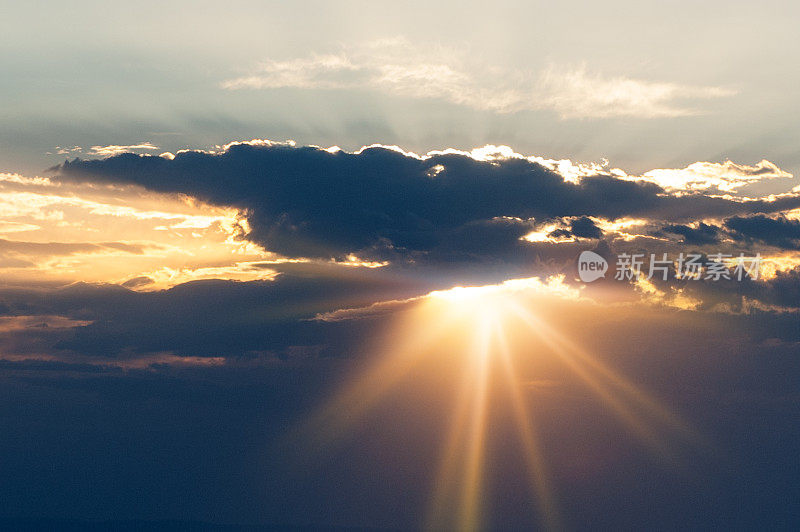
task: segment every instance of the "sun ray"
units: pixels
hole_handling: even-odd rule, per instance
[[[526,458],[531,483],[544,527],[549,530],[558,530],[562,528],[560,520],[558,506],[555,500],[549,481],[548,469],[544,460],[533,422],[533,416],[520,392],[517,374],[515,370],[509,346],[502,327],[502,323],[497,323],[498,332],[497,336],[498,352],[502,365],[506,382],[506,388],[510,397],[517,428]]]
[[[652,423],[648,423],[647,416],[672,431],[694,441],[700,441],[699,437],[687,424],[629,381],[597,360],[544,321],[515,302],[511,307],[515,314],[527,324],[561,361],[613,410],[628,428],[664,458],[673,461],[677,460],[673,452],[660,438]]]
[[[474,403],[470,418],[471,425],[467,441],[467,452],[461,504],[460,521],[460,529],[466,531],[477,530],[481,511],[480,500],[483,476],[483,462],[486,438],[486,420],[489,396],[490,356],[490,347],[491,335],[490,324],[485,320],[480,321],[474,344],[475,351],[473,356],[475,387]]]
[[[364,371],[325,405],[314,413],[297,429],[294,440],[303,442],[304,451],[320,452],[323,448],[338,440],[345,435],[352,425],[378,403],[380,399],[402,380],[443,336],[447,334],[461,312],[457,309],[439,316],[437,320],[432,320],[423,328],[418,327],[419,316],[426,314],[426,308],[418,309],[411,323],[403,324],[395,328],[393,335],[404,339],[391,350],[384,350],[376,362]],[[408,334],[409,327],[414,327],[414,334]]]
[[[458,472],[456,467],[460,459],[463,459],[461,443],[464,439],[469,418],[473,376],[468,369],[463,371],[463,379],[445,444],[442,449],[440,463],[434,481],[434,488],[428,517],[424,529],[429,530],[440,530],[443,526],[448,509],[456,504],[452,499],[453,488],[456,484],[455,478]]]
[[[541,300],[527,297],[524,291],[550,289],[549,283],[524,281],[493,286],[459,288],[432,293],[413,301],[411,306],[396,317],[394,327],[381,337],[374,350],[379,356],[304,425],[304,443],[318,454],[326,446],[337,441],[384,398],[415,376],[431,374],[432,382],[442,390],[454,389],[452,413],[447,416],[438,467],[432,480],[431,500],[425,523],[425,529],[478,530],[488,511],[485,486],[488,451],[488,432],[492,422],[489,406],[494,410],[497,390],[507,399],[541,528],[558,531],[563,526],[551,477],[529,399],[521,391],[517,359],[545,361],[551,359],[562,364],[615,414],[628,429],[669,464],[679,463],[667,443],[666,432],[683,434],[688,440],[694,433],[689,426],[655,399],[592,355],[540,316],[544,312]],[[537,340],[542,348],[532,351],[517,349],[517,341]],[[569,296],[562,289],[556,297]]]

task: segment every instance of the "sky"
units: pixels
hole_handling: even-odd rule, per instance
[[[96,2],[44,3],[0,3],[0,427],[0,523],[20,529],[71,528],[372,530],[793,529],[800,519],[798,420],[800,413],[800,188],[797,5],[789,2],[440,2]]]
[[[797,6],[790,2],[602,2],[534,2],[458,3],[405,2],[402,7],[384,2],[230,2],[223,8],[208,2],[142,2],[135,5],[84,1],[54,6],[43,2],[5,3],[2,8],[3,129],[0,146],[4,170],[32,174],[84,152],[58,154],[58,150],[151,142],[160,149],[209,148],[235,140],[262,138],[353,149],[374,143],[395,144],[412,151],[505,144],[522,153],[590,162],[605,159],[629,172],[681,167],[699,160],[731,160],[752,164],[765,157],[796,175],[799,162],[795,151],[798,74],[795,64]]]

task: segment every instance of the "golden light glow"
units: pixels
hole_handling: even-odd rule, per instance
[[[560,364],[615,414],[630,431],[668,463],[677,461],[661,437],[667,433],[676,434],[687,440],[695,440],[694,431],[657,401],[557,330],[546,316],[548,301],[581,297],[557,278],[544,282],[534,278],[514,280],[498,285],[478,287],[459,287],[404,302],[409,307],[379,344],[380,355],[356,379],[313,416],[303,428],[302,439],[317,452],[344,435],[384,397],[421,378],[437,382],[442,390],[451,390],[451,413],[443,421],[440,465],[432,482],[431,504],[425,525],[429,529],[477,530],[481,525],[487,499],[485,481],[487,460],[491,458],[489,434],[494,425],[492,414],[499,407],[510,411],[524,459],[532,497],[543,528],[560,529],[557,498],[550,481],[546,454],[538,435],[534,401],[525,385],[532,364]],[[353,319],[364,318],[364,311],[353,312]]]
[[[33,281],[125,283],[137,290],[160,290],[188,281],[220,278],[245,281],[274,279],[276,271],[268,266],[289,263],[312,262],[302,257],[283,257],[243,238],[250,230],[245,213],[236,209],[207,205],[188,196],[151,192],[137,186],[117,185],[90,185],[0,173],[0,256],[0,277],[5,283],[23,284]],[[324,266],[356,268],[381,268],[388,263],[364,261],[351,254],[343,261],[316,261]]]

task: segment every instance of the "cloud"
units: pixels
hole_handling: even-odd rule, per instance
[[[633,177],[633,179],[644,180],[654,183],[669,191],[695,191],[733,193],[746,186],[760,181],[783,178],[788,179],[794,176],[790,173],[786,172],[770,161],[763,160],[753,165],[736,164],[728,160],[722,163],[702,162],[693,163],[682,169],[657,169],[649,171],[640,176]]]
[[[131,289],[135,289],[151,285],[155,282],[152,278],[145,276],[139,276],[130,279],[122,283],[121,286]]]
[[[361,270],[342,266],[317,267],[298,265],[270,281],[243,282],[224,280],[191,281],[166,290],[139,292],[130,290],[148,283],[147,279],[137,279],[127,287],[117,285],[78,283],[66,287],[16,288],[0,288],[0,316],[61,316],[64,323],[80,319],[76,327],[64,328],[57,334],[51,331],[52,341],[43,352],[69,359],[71,353],[98,357],[98,363],[117,358],[136,358],[158,354],[170,354],[180,356],[227,357],[250,356],[253,352],[267,351],[280,355],[294,346],[337,346],[346,353],[352,346],[348,339],[353,329],[331,329],[326,324],[310,321],[317,314],[334,311],[339,308],[364,306],[376,301],[412,297],[432,290],[430,282],[399,278],[374,269]],[[37,323],[36,318],[26,318],[25,324]]]
[[[576,175],[571,164],[565,176],[560,173],[561,163],[519,156],[509,149],[484,152],[435,151],[422,156],[391,147],[373,146],[354,152],[264,142],[234,143],[217,152],[183,151],[171,159],[144,155],[124,154],[106,159],[69,161],[55,169],[61,182],[82,181],[140,185],[157,192],[186,194],[213,205],[235,208],[245,213],[250,230],[246,238],[284,256],[342,260],[353,253],[363,260],[391,261],[396,263],[530,261],[535,250],[523,238],[548,219],[571,217],[570,234],[581,238],[598,238],[600,231],[614,230],[615,221],[642,219],[678,224],[714,218],[779,212],[800,207],[800,195],[790,193],[769,199],[741,199],[700,194],[670,194],[655,183],[622,177],[601,170]]]
[[[78,146],[68,147],[55,146],[55,152],[45,152],[49,155],[55,154],[60,155],[73,155],[82,152],[82,147]]]
[[[3,256],[46,257],[59,255],[66,256],[75,254],[112,253],[143,254],[148,246],[123,242],[77,243],[16,241],[4,239],[0,239],[0,252]]]
[[[136,186],[70,184],[43,177],[26,177],[13,174],[0,174],[0,232],[7,238],[0,246],[0,278],[5,283],[19,283],[57,281],[65,284],[79,280],[87,281],[120,282],[133,277],[151,275],[159,289],[183,281],[214,274],[231,278],[260,278],[265,272],[248,272],[237,267],[241,262],[276,259],[256,245],[236,238],[247,225],[235,209],[222,209],[203,204],[187,196],[153,193]],[[120,253],[128,253],[125,260],[120,260]]]
[[[720,227],[701,222],[695,227],[684,225],[668,225],[662,228],[662,232],[671,233],[681,236],[684,243],[689,244],[696,245],[713,244],[719,242]]]
[[[800,250],[800,220],[789,219],[783,216],[771,217],[763,215],[756,215],[748,217],[733,217],[725,220],[725,226],[737,236],[759,241],[785,249]]]
[[[656,82],[621,76],[607,76],[588,72],[586,66],[570,67],[552,65],[539,72],[504,70],[495,63],[480,64],[461,50],[434,46],[422,48],[403,39],[389,39],[347,48],[336,53],[316,54],[301,58],[264,61],[253,73],[224,81],[222,87],[229,90],[286,88],[342,90],[367,89],[410,98],[434,98],[477,109],[505,113],[524,111],[552,110],[562,118],[605,118],[621,116],[644,118],[674,117],[698,114],[699,110],[686,103],[694,100],[727,97],[735,94],[731,90],[719,87],[690,86],[666,82]]]
[[[108,157],[128,152],[132,152],[138,150],[158,150],[159,148],[148,141],[137,144],[129,145],[111,145],[103,146],[97,145],[93,146],[86,152],[89,156]]]
[[[687,116],[701,114],[698,109],[678,102],[734,96],[734,91],[720,87],[690,86],[665,82],[654,82],[623,77],[607,77],[587,72],[586,67],[574,68],[550,67],[542,73],[532,89],[532,97],[539,101],[529,109],[552,108],[563,118],[608,118],[618,116],[626,116],[640,118],[658,118]]]
[[[603,231],[589,218],[585,216],[582,216],[571,221],[570,230],[571,235],[581,238],[600,239],[603,235]]]
[[[36,230],[40,228],[40,226],[32,224],[19,222],[7,221],[0,221],[0,233],[4,233],[25,232]]]
[[[436,290],[423,295],[399,300],[379,301],[365,307],[345,308],[318,314],[313,319],[317,321],[332,322],[379,317],[387,314],[399,312],[420,302],[431,301],[464,302],[469,305],[478,297],[519,294],[538,297],[541,304],[543,298],[558,298],[564,300],[577,300],[581,298],[580,289],[565,284],[563,275],[549,277],[543,281],[538,277],[515,279],[509,279],[500,283],[477,286],[457,286],[444,290]]]
[[[62,288],[0,288],[0,314],[11,316],[56,316],[76,323],[46,332],[17,328],[5,354],[84,364],[146,367],[200,357],[215,361],[267,357],[291,357],[301,352],[349,354],[357,350],[364,332],[418,301],[426,294],[460,285],[503,285],[507,279],[560,276],[566,289],[575,291],[573,261],[584,248],[612,253],[686,250],[686,246],[718,246],[720,251],[757,244],[794,245],[797,221],[774,213],[797,207],[797,198],[790,194],[767,201],[669,193],[654,183],[619,178],[597,167],[548,163],[496,147],[468,152],[445,150],[418,155],[378,145],[353,152],[257,141],[230,145],[216,153],[183,150],[172,159],[130,153],[92,161],[76,160],[60,166],[51,181],[10,180],[8,186],[77,192],[87,180],[92,191],[141,185],[157,193],[188,194],[190,204],[213,205],[247,215],[250,231],[245,237],[294,259],[278,257],[154,270],[130,269],[113,284],[77,284]],[[760,338],[794,339],[792,316],[796,318],[798,273],[784,266],[759,282],[615,284],[611,290],[624,304],[675,307],[723,315],[725,320],[752,320]],[[123,241],[47,243],[0,240],[0,250],[9,259],[51,255],[142,253],[146,246]],[[149,213],[171,213],[171,209],[136,209],[107,216],[149,221]],[[387,261],[383,268],[352,268],[371,257]],[[263,281],[239,282],[211,278],[234,278],[241,272]],[[105,202],[83,199],[87,208],[96,209]],[[162,289],[190,279],[205,279]],[[544,240],[524,237],[542,233]]]
[[[620,284],[614,288],[628,294],[610,306],[607,293],[592,291],[594,286],[572,284],[564,275],[504,280],[493,284],[453,286],[456,278],[410,277],[391,272],[333,267],[323,270],[304,266],[287,270],[273,280],[241,282],[219,280],[193,281],[165,290],[138,292],[116,285],[78,283],[64,288],[0,288],[0,327],[6,332],[1,359],[33,358],[105,366],[121,363],[131,367],[179,363],[181,359],[211,358],[220,363],[263,356],[286,357],[313,351],[316,355],[351,356],[363,348],[363,339],[403,312],[427,301],[439,301],[443,304],[468,305],[484,295],[507,294],[534,303],[541,310],[552,307],[593,316],[603,308],[632,321],[674,306],[693,309],[691,315],[680,319],[720,322],[733,331],[746,331],[757,339],[800,340],[795,320],[800,307],[800,267],[763,281],[702,282],[655,281],[647,294],[635,286]],[[134,284],[147,283],[147,279],[137,279]],[[693,304],[681,307],[681,301]]]

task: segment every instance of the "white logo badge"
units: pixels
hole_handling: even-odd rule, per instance
[[[608,263],[603,257],[591,251],[583,251],[580,255],[578,261],[578,274],[581,281],[589,283],[605,276],[608,269]]]

